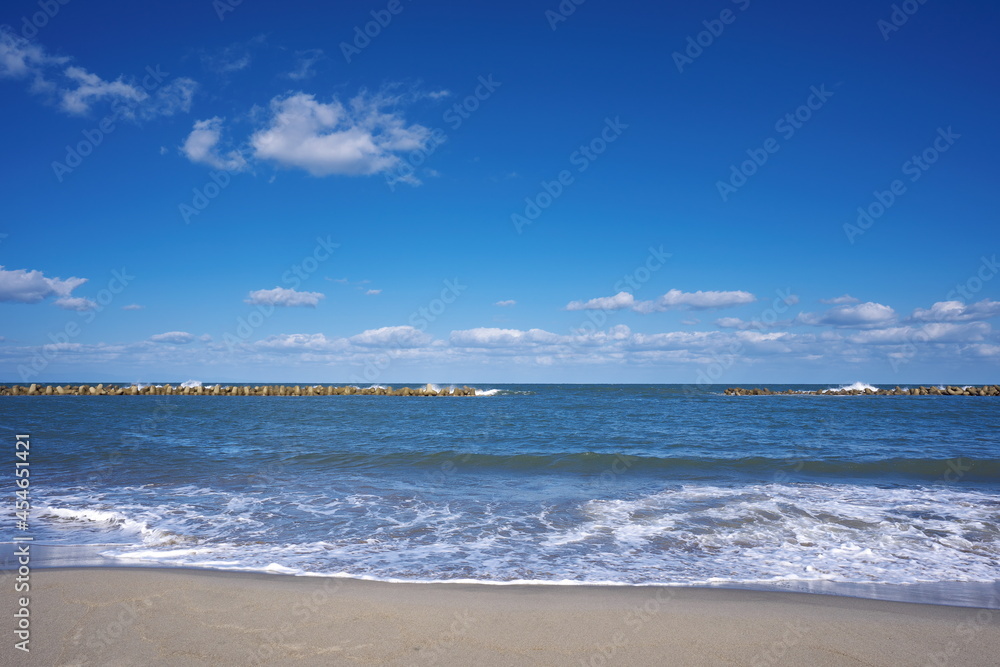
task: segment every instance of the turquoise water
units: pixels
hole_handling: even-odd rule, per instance
[[[172,565],[377,578],[387,580],[706,585],[815,584],[873,585],[978,582],[995,586],[1000,576],[1000,401],[991,398],[945,397],[722,396],[723,387],[563,385],[495,385],[496,392],[472,398],[331,397],[10,397],[0,400],[0,428],[13,453],[14,432],[32,434],[32,534],[36,544],[63,548],[62,554],[86,553],[107,565]],[[15,535],[13,510],[0,517],[4,535]],[[814,390],[824,385],[771,386]]]

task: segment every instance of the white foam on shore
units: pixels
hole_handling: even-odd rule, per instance
[[[744,584],[792,582],[841,582],[863,584],[909,584],[938,581],[988,582],[997,580],[1000,538],[996,528],[1000,505],[993,494],[937,487],[885,488],[830,484],[772,484],[735,486],[679,485],[636,497],[591,499],[555,506],[516,503],[454,503],[454,498],[369,494],[282,496],[231,494],[191,487],[156,489],[156,498],[138,499],[120,510],[44,508],[39,517],[94,524],[112,533],[135,535],[136,543],[103,549],[102,556],[127,562],[395,581],[564,584],[677,585]],[[288,518],[300,513],[294,528],[273,519],[276,513]],[[162,506],[164,492],[173,500]]]
[[[118,512],[92,509],[76,509],[57,507],[39,507],[38,512],[40,517],[56,517],[66,521],[87,522],[105,525],[110,528],[115,528],[127,533],[132,533],[140,536],[144,544],[148,545],[167,544],[175,541],[176,536],[166,531],[151,526],[146,522],[134,520]]]
[[[188,380],[181,383],[180,386],[182,388],[195,388],[203,386],[201,381],[193,380]]]

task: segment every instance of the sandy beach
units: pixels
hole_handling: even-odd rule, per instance
[[[31,628],[30,656],[14,649],[9,632],[1,664],[76,665],[246,665],[250,664],[441,665],[722,665],[992,665],[1000,653],[1000,611],[794,593],[692,588],[444,584],[413,584],[211,571],[134,568],[38,569],[31,574],[30,608]],[[11,620],[17,599],[5,594],[3,616]]]

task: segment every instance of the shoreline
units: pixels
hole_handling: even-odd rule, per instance
[[[491,581],[465,579],[441,580],[380,579],[357,575],[314,573],[259,569],[221,568],[173,563],[129,561],[101,556],[99,551],[109,545],[58,545],[32,544],[31,571],[100,570],[172,571],[230,574],[242,574],[310,580],[356,581],[419,586],[472,586],[487,589],[517,587],[545,589],[596,589],[609,587],[627,589],[730,590],[813,595],[817,596],[974,609],[1000,610],[1000,579],[990,582],[968,581],[951,581],[908,583],[827,581],[823,580],[785,580],[769,582],[728,581],[707,583],[673,583],[665,582],[643,583],[560,581],[537,580]],[[14,563],[13,554],[15,543],[0,541],[0,582],[14,571],[8,566]]]
[[[682,587],[488,585],[470,584],[412,584],[346,579],[167,568],[98,567],[33,569],[31,580],[32,653],[39,664],[234,664],[300,663],[305,664],[661,664],[665,660],[680,664],[818,664],[921,665],[944,661],[951,665],[988,664],[1000,651],[1000,611],[800,593]],[[12,619],[14,596],[5,596],[5,618]]]

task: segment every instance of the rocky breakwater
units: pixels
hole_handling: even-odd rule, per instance
[[[344,386],[324,385],[262,385],[258,386],[228,385],[193,386],[151,385],[133,385],[127,386],[111,384],[81,385],[0,385],[0,396],[65,396],[69,395],[90,396],[154,395],[161,396],[179,395],[186,396],[281,396],[285,397],[353,395],[412,396],[477,396],[477,390],[468,386],[439,388],[429,384],[421,388],[404,387],[396,389],[392,387],[375,386],[363,388],[351,385]]]
[[[757,388],[749,389],[737,387],[726,388],[724,394],[739,396],[776,395],[868,395],[895,396],[923,396],[938,395],[961,396],[1000,396],[1000,385],[985,385],[980,387],[972,386],[922,386],[903,388],[896,386],[892,389],[872,388],[859,389],[855,388],[831,389],[808,391],[791,390],[777,391],[765,388]]]

